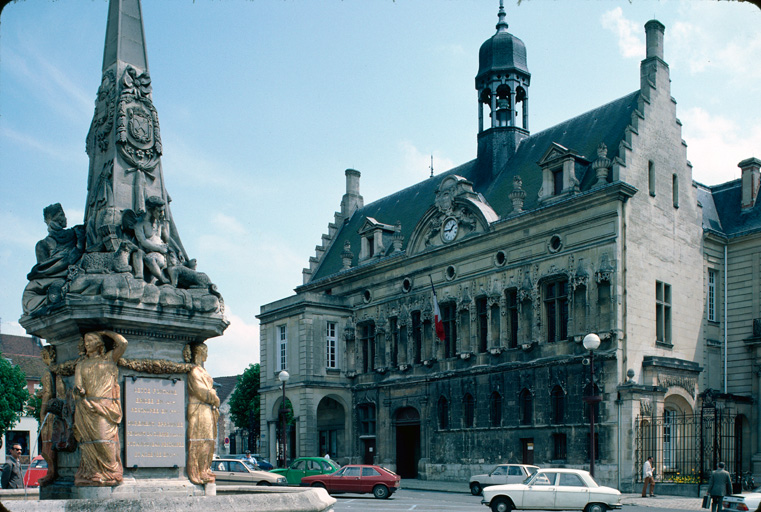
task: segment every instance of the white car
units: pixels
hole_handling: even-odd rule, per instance
[[[216,484],[227,485],[251,485],[268,486],[272,485],[287,486],[288,482],[284,476],[268,472],[258,470],[255,466],[243,460],[231,459],[213,459],[211,469],[216,479]]]
[[[761,486],[749,493],[743,494],[737,494],[724,497],[722,504],[725,511],[755,512],[761,503]]]
[[[472,476],[469,483],[471,492],[474,496],[480,495],[484,487],[494,485],[516,483],[521,483],[529,476],[536,472],[539,468],[538,466],[519,464],[500,464],[487,474],[480,474]]]
[[[522,484],[509,484],[484,487],[482,504],[490,507],[493,512],[509,512],[513,510],[582,510],[586,512],[604,512],[609,509],[621,509],[621,493],[615,489],[598,485],[587,471],[561,468],[548,468],[539,470]]]

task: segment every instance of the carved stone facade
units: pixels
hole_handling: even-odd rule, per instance
[[[721,389],[714,376],[721,318],[707,322],[706,261],[718,269],[721,232],[709,237],[708,220],[717,215],[716,192],[694,184],[670,87],[669,69],[663,58],[664,26],[653,20],[645,25],[648,52],[641,64],[638,88],[631,94],[532,136],[528,131],[529,77],[523,43],[507,32],[502,9],[496,34],[482,46],[477,84],[481,127],[477,159],[367,205],[362,204],[356,170],[348,170],[346,197],[359,198],[351,215],[344,215],[304,272],[304,283],[293,296],[262,306],[260,314],[262,432],[267,432],[267,455],[277,451],[277,416],[283,394],[276,376],[285,368],[291,374],[285,391],[294,408],[295,428],[287,453],[293,457],[327,451],[341,462],[377,462],[394,468],[403,476],[462,481],[503,461],[588,468],[590,440],[589,413],[596,414],[596,478],[630,492],[637,482],[635,426],[637,418],[699,411],[707,389]],[[751,418],[750,401],[723,391],[721,401]],[[581,343],[589,332],[602,340],[592,359]],[[445,336],[436,336],[432,285],[437,299]],[[743,469],[747,470],[758,445],[748,437]],[[756,377],[751,386],[737,385],[735,393],[749,397],[757,388]],[[341,422],[325,421],[324,410],[341,411]],[[583,398],[594,394],[602,398],[592,411]],[[761,355],[757,337],[744,342]],[[370,257],[357,247],[383,248]],[[713,288],[713,300],[719,304],[719,288]],[[748,173],[761,173],[752,161]],[[737,360],[745,354],[736,342]]]

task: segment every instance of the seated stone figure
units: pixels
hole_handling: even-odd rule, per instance
[[[74,265],[79,261],[84,251],[86,238],[84,228],[81,224],[67,230],[67,220],[60,202],[46,207],[43,211],[44,220],[48,228],[48,236],[36,244],[35,250],[37,263],[31,270],[27,277],[30,282],[23,293],[22,303],[24,314],[29,314],[41,308],[47,304],[58,302],[62,297],[69,266]]]

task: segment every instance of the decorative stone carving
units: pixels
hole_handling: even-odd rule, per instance
[[[212,379],[203,366],[209,351],[204,343],[191,345],[186,345],[183,354],[187,363],[192,361],[193,366],[187,376],[188,397],[187,420],[187,464],[186,468],[188,476],[192,483],[201,484],[214,482],[215,478],[211,470],[211,465],[217,433],[217,425],[220,401],[214,388]]]
[[[601,141],[597,149],[598,158],[592,163],[592,167],[594,170],[598,181],[595,183],[594,187],[600,187],[607,184],[607,178],[609,170],[611,166],[611,160],[607,158],[607,146]]]
[[[652,416],[653,412],[653,405],[651,399],[646,397],[642,397],[644,398],[640,398],[640,412],[641,416],[645,416],[647,417]]]
[[[680,387],[689,393],[693,398],[696,396],[697,382],[697,378],[689,376],[664,374],[659,374],[657,378],[659,386],[672,387]]]
[[[601,260],[599,268],[595,273],[595,278],[597,283],[607,282],[611,282],[615,271],[615,267],[609,260],[608,253],[602,253]]]
[[[109,145],[109,136],[112,130],[115,110],[116,90],[116,78],[113,70],[107,70],[102,77],[102,82],[98,90],[95,103],[95,109],[89,132],[86,141],[86,150],[88,155],[92,156],[97,148],[101,153],[108,149]]]
[[[519,174],[513,177],[513,189],[510,193],[509,196],[512,202],[513,208],[513,214],[521,213],[523,210],[523,206],[526,195],[526,192],[522,188],[522,179]]]
[[[77,396],[75,415],[74,434],[79,444],[81,458],[79,468],[75,476],[75,486],[109,486],[118,485],[122,480],[123,469],[120,454],[119,427],[122,417],[120,384],[118,378],[118,371],[116,363],[126,350],[128,341],[122,336],[110,331],[100,331],[84,334],[85,351],[85,358],[76,364],[74,378],[74,389]],[[113,349],[107,352],[104,341],[106,336],[113,340]]]
[[[85,246],[85,235],[84,228],[81,224],[67,230],[67,220],[60,202],[47,206],[43,211],[43,216],[48,228],[48,236],[36,244],[35,250],[37,262],[27,276],[29,283],[23,293],[22,304],[25,315],[39,311],[45,306],[54,305],[62,300],[66,292],[66,279],[71,265],[75,265],[82,256]]]
[[[401,223],[398,221],[395,226],[394,230],[394,234],[392,240],[393,248],[394,252],[401,252],[404,240],[404,236],[401,233]]]
[[[351,251],[351,244],[347,239],[344,244],[344,248],[341,254],[342,262],[342,267],[345,271],[350,268],[354,257],[353,253]]]

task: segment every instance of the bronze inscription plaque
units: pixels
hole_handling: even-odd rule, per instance
[[[126,467],[185,467],[185,381],[167,379],[126,377],[124,386],[125,448]]]

